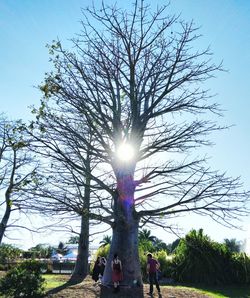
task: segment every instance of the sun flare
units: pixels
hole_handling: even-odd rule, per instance
[[[117,153],[117,157],[122,161],[129,161],[133,159],[134,155],[134,151],[133,147],[129,144],[123,143],[125,144],[120,145],[118,148]]]

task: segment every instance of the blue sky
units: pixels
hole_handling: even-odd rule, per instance
[[[201,48],[206,48],[209,44],[214,54],[214,61],[219,62],[223,59],[223,65],[228,72],[219,73],[217,77],[208,83],[213,93],[217,93],[216,100],[225,110],[224,117],[221,121],[222,124],[235,125],[231,129],[213,137],[217,145],[207,150],[207,154],[212,157],[210,161],[213,168],[222,170],[233,176],[241,176],[246,188],[250,189],[250,142],[249,138],[250,124],[249,116],[250,104],[250,76],[249,72],[250,66],[250,2],[243,0],[172,0],[169,9],[170,13],[180,13],[183,19],[189,21],[193,19],[196,25],[201,27],[199,32],[203,35],[196,45]],[[81,9],[92,3],[92,1],[86,0],[1,0],[0,5],[0,38],[1,42],[0,51],[0,112],[5,112],[10,119],[27,119],[31,117],[28,106],[39,104],[40,94],[35,87],[42,81],[45,72],[50,70],[48,50],[45,45],[55,39],[59,38],[63,44],[69,45],[68,40],[80,31]],[[206,232],[214,239],[219,241],[225,238],[234,238],[241,239],[249,237],[247,232],[231,231],[211,223],[204,219],[197,224],[196,219],[186,219],[188,228],[194,227],[198,228],[203,225]],[[122,6],[129,6],[133,1],[115,1]],[[242,224],[246,229],[250,228],[250,219],[246,218]],[[31,245],[40,242],[39,235],[30,240]],[[151,1],[161,5],[169,1]],[[97,6],[102,1],[95,1]],[[109,0],[108,4],[114,2]]]

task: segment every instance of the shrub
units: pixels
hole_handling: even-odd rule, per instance
[[[21,253],[21,250],[17,248],[10,244],[4,244],[4,243],[0,245],[0,263],[7,263],[13,261],[19,257]]]
[[[143,248],[139,246],[139,256],[141,268],[142,279],[145,281],[147,280],[146,265],[147,267],[147,252],[145,252]]]
[[[171,273],[171,258],[169,258],[165,250],[160,250],[154,254],[156,259],[159,261],[160,265],[161,276],[164,277],[170,277]]]
[[[186,238],[181,240],[176,250],[176,254],[173,260],[173,267],[174,269],[172,277],[176,280],[182,282],[190,282],[212,284],[224,284],[232,282],[231,270],[231,260],[232,254],[225,245],[211,241],[209,237],[203,234],[202,230],[197,231],[193,230],[184,237]]]
[[[250,258],[244,253],[235,253],[232,255],[231,264],[231,270],[232,280],[234,283],[243,284],[249,284],[250,282]]]
[[[44,293],[44,289],[43,284],[45,280],[42,278],[41,273],[42,264],[38,262],[33,260],[28,260],[30,261],[25,261],[8,271],[6,275],[0,280],[0,293],[9,297],[18,298],[22,297],[27,298],[35,298],[42,297]]]

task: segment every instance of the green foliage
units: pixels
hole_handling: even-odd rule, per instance
[[[149,240],[143,239],[139,241],[139,247],[142,251],[147,252],[151,252],[155,251],[155,249],[152,242]]]
[[[110,248],[110,244],[108,244],[104,246],[100,246],[96,252],[94,256],[95,256],[95,258],[96,260],[98,256],[105,257],[107,259]]]
[[[54,248],[50,246],[47,246],[43,244],[37,244],[36,246],[31,248],[26,252],[23,255],[24,258],[44,258],[42,259],[50,258],[53,252]]]
[[[21,250],[17,248],[10,244],[4,244],[4,243],[0,245],[0,263],[6,263],[14,260],[20,256],[21,252]]]
[[[231,264],[231,268],[232,280],[237,283],[242,284],[250,284],[250,258],[244,253],[234,253],[232,256]]]
[[[172,268],[172,276],[176,281],[183,282],[201,283],[210,284],[220,284],[243,283],[249,283],[250,272],[249,259],[245,254],[233,254],[226,245],[211,241],[209,237],[203,234],[203,230],[196,231],[192,230],[185,238],[181,240],[176,250],[176,254],[173,259]]]
[[[81,237],[77,236],[71,236],[69,240],[68,241],[69,244],[78,244],[79,242],[79,238]]]
[[[147,262],[147,252],[149,251],[145,250],[144,250],[143,246],[139,246],[139,256],[141,268],[142,278],[145,281],[147,278],[146,270]]]
[[[174,253],[179,244],[181,240],[179,237],[178,239],[177,239],[170,244],[168,248],[169,248],[169,252]]]
[[[160,250],[154,254],[155,258],[159,261],[160,265],[160,270],[162,274],[163,277],[169,277],[171,273],[171,262],[172,258],[168,256],[165,250]]]
[[[43,287],[44,280],[41,275],[42,264],[33,260],[32,261],[28,260],[30,261],[25,261],[8,271],[6,275],[0,280],[0,293],[7,297],[20,298],[18,297],[35,298],[42,297],[44,293],[44,285]]]
[[[170,277],[171,273],[172,264],[171,263],[172,258],[168,256],[165,250],[161,250],[159,251],[154,253],[153,256],[153,257],[159,261],[160,265],[160,269],[162,277]],[[141,267],[142,277],[145,282],[147,279],[146,266],[147,268],[147,255],[148,251],[144,251],[142,247],[139,247],[139,255]]]
[[[111,244],[112,238],[111,236],[105,235],[104,235],[102,240],[100,242],[101,246],[105,246],[109,244]]]
[[[228,274],[224,274],[224,270],[228,271],[228,264],[227,260],[230,259],[230,252],[224,245],[211,241],[209,237],[203,234],[203,230],[201,228],[198,232],[194,230],[187,234],[185,238],[181,240],[176,250],[176,255],[173,261],[175,267],[174,274],[174,278],[180,281],[191,282],[203,282],[209,284],[215,284],[226,283],[229,281]]]
[[[224,243],[228,248],[231,252],[235,252],[238,253],[240,252],[241,244],[238,240],[237,242],[235,238],[232,239],[224,239]]]
[[[167,244],[158,238],[156,237],[153,243],[154,249],[154,251],[159,251],[164,250],[166,252],[170,252],[169,248],[168,248]]]
[[[151,231],[146,229],[141,229],[143,230],[139,231],[139,236],[138,234],[139,242],[144,241],[151,241],[153,243],[155,241],[156,237],[152,235],[151,236]]]
[[[169,251],[167,244],[155,236],[152,235],[150,230],[144,229],[142,229],[139,233],[138,237],[139,241],[139,247],[140,247],[145,251],[156,252],[161,250],[165,250],[166,252],[170,252]]]

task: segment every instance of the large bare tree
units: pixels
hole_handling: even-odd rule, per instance
[[[59,41],[54,42],[50,48],[54,67],[53,72],[47,74],[45,81],[41,88],[44,93],[40,114],[54,111],[69,119],[66,130],[75,131],[75,138],[79,138],[99,163],[99,171],[88,173],[95,184],[95,192],[105,192],[111,199],[98,202],[99,206],[88,216],[94,216],[97,209],[103,212],[102,219],[111,225],[113,232],[111,248],[104,276],[104,283],[108,285],[111,281],[110,263],[114,253],[118,253],[123,263],[124,278],[123,285],[141,284],[141,272],[138,251],[138,224],[154,224],[164,227],[169,226],[169,220],[180,214],[186,214],[191,217],[193,213],[210,216],[216,221],[229,226],[233,225],[233,220],[247,213],[246,205],[250,195],[240,189],[240,179],[228,177],[224,174],[210,169],[205,159],[196,157],[197,148],[210,144],[208,134],[222,129],[216,123],[216,117],[220,115],[220,109],[202,83],[213,77],[217,71],[221,71],[221,66],[212,63],[210,49],[198,50],[193,47],[199,36],[193,23],[187,23],[176,17],[167,15],[167,7],[158,8],[154,13],[141,1],[135,1],[131,11],[125,11],[114,6],[108,7],[103,4],[99,10],[93,7],[86,10],[82,24],[82,30],[73,41],[74,48],[70,51],[65,49]],[[74,124],[76,119],[84,121],[91,130],[91,134],[94,145],[78,131]],[[128,146],[121,159],[118,154],[121,145]],[[132,146],[133,158],[123,159]],[[103,173],[102,180],[97,174]]]

